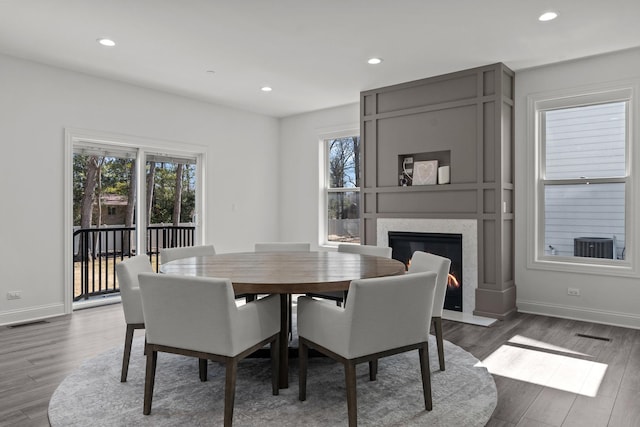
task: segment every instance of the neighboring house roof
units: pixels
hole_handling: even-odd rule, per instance
[[[128,200],[127,196],[120,195],[114,194],[105,194],[100,196],[101,204],[104,206],[125,206],[128,204]]]

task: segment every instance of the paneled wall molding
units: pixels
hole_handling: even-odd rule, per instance
[[[503,64],[499,63],[435,77],[361,92],[361,156],[363,163],[361,216],[363,223],[361,240],[367,244],[377,244],[377,218],[473,219],[477,221],[477,281],[475,314],[503,318],[515,312],[514,259],[513,249],[514,231],[513,139],[514,73]],[[417,161],[438,161],[438,166],[450,166],[450,182],[446,184],[400,186],[403,169],[407,157]]]

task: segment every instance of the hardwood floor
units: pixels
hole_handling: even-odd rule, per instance
[[[445,326],[444,337],[470,352],[486,364],[499,366],[504,375],[494,375],[498,391],[498,404],[488,425],[492,427],[569,426],[609,427],[640,426],[640,407],[637,402],[640,391],[640,331],[630,329],[519,313],[515,318],[495,324],[491,329],[449,322]]]
[[[444,338],[460,346],[488,365],[499,367],[501,375],[494,375],[498,391],[498,404],[488,427],[592,426],[640,426],[640,407],[637,403],[640,392],[640,331],[576,321],[524,314],[520,314],[511,319],[499,322],[490,328],[443,321]],[[0,327],[0,426],[48,426],[47,411],[49,399],[60,382],[84,360],[115,346],[123,346],[126,327],[120,304],[77,311],[72,315],[12,328]],[[594,397],[587,396],[589,390],[597,392]]]

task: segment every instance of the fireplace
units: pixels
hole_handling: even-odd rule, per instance
[[[376,226],[376,245],[390,247],[388,233],[392,231],[401,232],[462,234],[462,252],[464,285],[462,289],[463,299],[463,311],[444,310],[443,318],[460,321],[461,314],[465,318],[473,315],[475,308],[475,296],[478,280],[478,260],[477,251],[478,247],[477,230],[477,219],[448,219],[426,218],[378,218]]]
[[[392,257],[402,262],[408,267],[412,256],[415,251],[422,251],[445,257],[451,259],[451,264],[444,306],[445,309],[455,311],[463,311],[463,271],[462,238],[462,234],[445,233],[404,232],[392,231],[388,231],[388,238],[389,245],[392,249]]]

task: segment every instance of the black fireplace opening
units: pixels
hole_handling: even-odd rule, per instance
[[[390,231],[388,234],[389,241],[389,245],[392,249],[392,258],[403,262],[408,270],[412,256],[415,251],[422,251],[451,259],[451,263],[444,306],[446,310],[462,311],[463,297],[462,289],[463,285],[462,266],[462,234],[448,233],[399,232]]]

